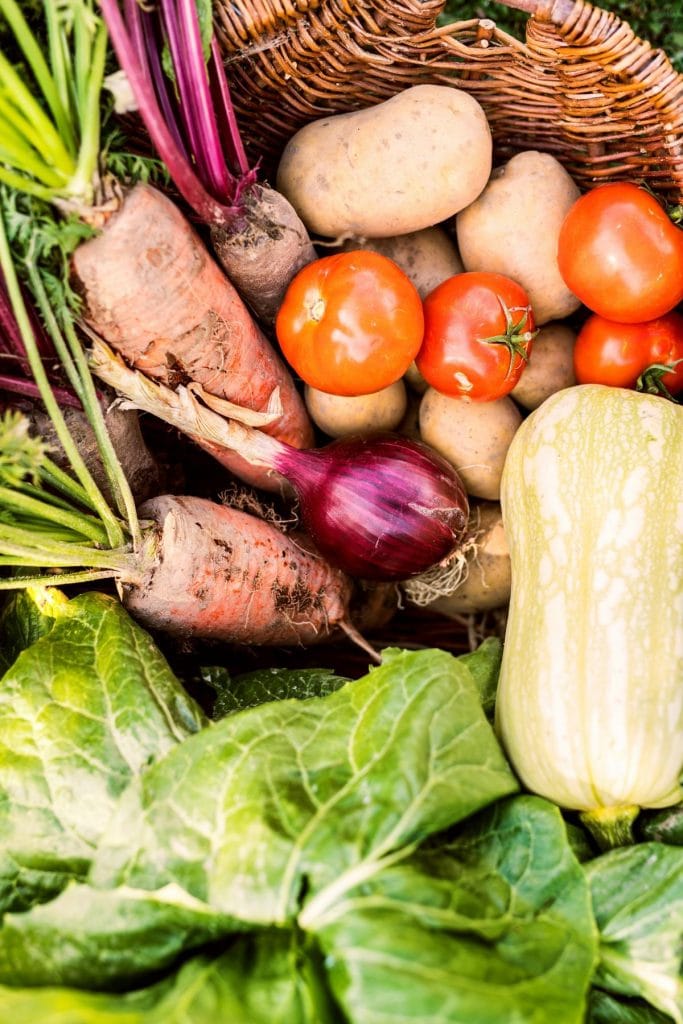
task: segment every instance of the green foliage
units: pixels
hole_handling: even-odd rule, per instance
[[[517,797],[502,801],[458,829],[448,841],[387,870],[347,894],[323,924],[319,934],[330,968],[331,987],[350,1020],[371,1024],[429,1021],[487,1024],[502,1021],[552,1021],[556,1024],[579,1024],[583,1019],[586,992],[595,961],[595,930],[585,878],[569,847],[559,810],[537,797]]]
[[[201,676],[224,699],[226,716],[210,724],[189,699],[148,636],[130,621],[116,601],[94,594],[48,602],[45,590],[16,599],[0,621],[9,633],[0,695],[0,907],[0,1019],[23,1024],[213,1024],[427,1024],[659,1024],[680,1019],[680,960],[683,931],[683,849],[647,842],[592,859],[575,826],[569,831],[558,808],[540,797],[516,794],[517,786],[481,704],[491,704],[501,647],[494,641],[459,659],[437,650],[385,651],[382,665],[350,683],[325,670],[255,672],[231,678],[227,669],[202,669]]]
[[[203,724],[204,718],[184,692],[146,633],[134,624],[117,601],[100,595],[86,594],[67,602],[52,602],[53,626],[17,657],[0,684],[0,888],[0,910],[25,907],[87,871],[94,846],[111,815],[117,796],[134,776]]]
[[[221,666],[210,666],[200,669],[201,680],[215,691],[216,697],[213,710],[213,718],[219,719],[227,715],[274,700],[293,699],[305,700],[314,697],[322,697],[342,687],[348,680],[327,669],[297,669],[269,668],[232,677],[227,669]]]
[[[320,969],[313,957],[306,955],[299,936],[292,932],[266,931],[230,940],[224,951],[196,956],[184,964],[176,973],[149,987],[121,995],[86,992],[72,989],[30,989],[0,988],[0,1012],[3,1018],[19,1024],[217,1024],[220,1020],[233,1024],[342,1024],[319,976]]]
[[[496,637],[487,637],[474,652],[461,656],[460,660],[462,664],[467,666],[479,693],[480,701],[485,712],[489,718],[493,717],[498,679],[502,656],[502,642]]]
[[[17,591],[10,595],[0,614],[0,674],[4,674],[16,660],[20,653],[50,631],[54,623],[55,616],[67,599],[60,591],[54,588],[37,587],[30,589]]]
[[[67,0],[43,4],[43,30],[36,31],[17,0],[0,0],[3,21],[12,30],[0,54],[0,179],[10,186],[47,200],[64,199],[79,205],[92,203],[97,189],[97,172],[100,126],[100,94],[106,58],[107,39],[104,25],[96,14],[93,0]]]
[[[100,161],[107,174],[123,185],[132,185],[139,182],[161,185],[169,183],[168,170],[160,159],[134,151],[122,127],[107,125],[108,113],[102,116],[105,123],[103,131],[103,140],[100,155]]]
[[[671,1024],[671,1017],[663,1014],[647,1003],[639,1000],[619,999],[599,989],[594,989],[591,995],[587,1020],[587,1024]]]
[[[643,998],[681,1024],[683,1014],[683,849],[653,842],[612,851],[584,866],[591,889],[594,909],[601,935],[600,960],[596,981],[599,986],[618,994]]]
[[[678,846],[683,846],[683,802],[658,811],[642,812],[637,822],[637,826],[640,837],[645,840],[655,840]]]
[[[89,989],[115,988],[153,975],[162,969],[172,967],[182,952],[233,934],[238,929],[235,920],[218,912],[207,903],[195,899],[178,885],[168,885],[154,892],[127,886],[103,890],[79,883],[75,879],[51,901],[36,904],[28,912],[7,914],[0,932],[0,977],[6,984],[40,985],[42,981]],[[41,958],[35,958],[35,949],[41,949]]]
[[[7,408],[0,416],[0,486],[12,487],[27,480],[37,483],[49,449],[41,438],[33,437],[29,434],[29,422],[21,413]]]
[[[81,298],[72,288],[70,263],[71,255],[79,244],[96,234],[96,230],[72,214],[56,220],[52,209],[45,201],[13,191],[5,186],[0,186],[0,205],[8,238],[20,273],[24,262],[29,261],[39,267],[41,277],[51,308],[60,321],[71,313],[78,315],[82,305]]]
[[[324,904],[378,871],[398,850],[405,857],[413,845],[518,788],[479,703],[469,672],[445,652],[385,652],[384,663],[366,676],[325,697],[267,703],[227,717],[179,747],[129,787],[112,823],[111,840],[102,842],[91,873],[94,884],[107,888],[122,883],[154,889],[175,882],[200,900],[210,899],[217,909],[252,925],[286,925],[301,912],[302,887],[307,893],[307,915],[318,913]],[[166,841],[170,831],[177,839],[172,845]]]

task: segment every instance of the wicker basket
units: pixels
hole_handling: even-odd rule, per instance
[[[506,0],[507,5],[529,12],[525,43],[500,30],[491,19],[476,19],[440,26],[436,23],[446,0],[215,0],[218,34],[244,139],[253,159],[260,158],[265,176],[272,178],[283,146],[296,130],[313,119],[374,104],[411,85],[422,83],[451,84],[474,94],[486,111],[494,139],[494,162],[502,162],[518,151],[535,148],[555,155],[583,189],[610,179],[644,180],[662,199],[683,202],[683,76],[675,71],[664,53],[638,38],[618,17],[580,0]],[[456,623],[430,611],[411,608],[399,612],[388,626],[369,638],[377,646],[426,644],[459,652],[469,648],[489,632],[502,632],[505,616],[490,614]],[[298,665],[333,660],[340,670],[363,672],[368,661],[364,653],[348,644],[292,654]]]
[[[507,5],[529,11],[525,44],[498,29],[491,19],[476,19],[437,27],[445,0],[216,0],[217,28],[246,142],[253,156],[262,156],[266,174],[271,175],[285,142],[301,125],[321,116],[374,104],[415,83],[450,83],[475,95],[488,114],[499,162],[521,150],[535,148],[555,154],[582,187],[619,178],[644,180],[660,195],[678,203],[683,199],[683,76],[675,71],[664,53],[637,38],[628,25],[613,15],[580,0],[507,0]]]

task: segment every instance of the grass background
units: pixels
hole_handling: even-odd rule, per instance
[[[591,0],[598,6],[614,12],[622,19],[628,22],[636,34],[653,45],[664,49],[678,71],[683,72],[683,3],[679,0],[666,4],[658,0]],[[523,40],[527,14],[512,10],[493,0],[448,0],[442,20],[447,21],[466,20],[473,17],[484,17],[493,19],[500,28]]]

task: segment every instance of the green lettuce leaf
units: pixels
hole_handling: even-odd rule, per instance
[[[597,854],[597,852],[584,828],[569,821],[565,821],[568,839],[576,858],[582,863],[593,859]]]
[[[293,923],[305,897],[336,901],[344,892],[409,853],[421,841],[517,789],[517,784],[482,709],[468,670],[443,651],[392,652],[366,676],[325,697],[265,704],[230,716],[183,743],[129,785],[100,844],[91,873],[92,884],[106,888],[124,884],[156,890],[172,881],[223,913],[257,925]]]
[[[147,1024],[315,1024],[342,1024],[342,1019],[326,987],[321,964],[306,948],[297,932],[286,930],[262,932],[238,938],[219,957],[203,956],[189,961],[168,986]]]
[[[671,1024],[671,1017],[663,1014],[647,1003],[639,1000],[620,1000],[598,989],[594,989],[591,994],[587,1019],[587,1024]]]
[[[219,666],[201,668],[201,680],[216,692],[216,699],[213,711],[213,718],[218,719],[242,710],[275,700],[296,699],[300,700],[325,696],[341,688],[348,680],[325,668],[297,669],[267,668],[232,677],[226,668]]]
[[[20,653],[51,630],[55,616],[68,600],[60,591],[54,588],[35,587],[14,592],[9,597],[0,614],[0,674],[4,674],[12,665]]]
[[[468,667],[479,693],[482,706],[489,719],[493,717],[499,675],[502,656],[502,642],[496,637],[487,637],[473,652],[459,656],[458,661]]]
[[[315,930],[325,952],[332,989],[351,1024],[508,1024],[513,1021],[561,1024],[580,1024],[584,1019],[586,997],[595,962],[597,938],[586,879],[569,846],[559,810],[537,797],[521,797],[503,801],[466,824],[446,845],[420,851],[406,861],[365,882],[307,924]]]
[[[639,837],[644,840],[665,842],[670,845],[683,846],[683,802],[657,811],[641,812],[636,822]]]
[[[223,952],[196,956],[184,964],[176,974],[146,988],[123,994],[92,993],[68,988],[0,988],[0,1019],[15,1024],[217,1024],[222,1021],[231,1024],[336,1024],[341,1021],[325,989],[320,967],[305,955],[294,932],[265,932],[238,938]]]
[[[236,923],[172,884],[155,892],[122,886],[114,890],[96,890],[87,885],[72,883],[54,899],[23,912],[6,914],[0,932],[0,982],[9,985],[63,985],[89,989],[108,989],[123,980],[127,985],[173,966],[183,952],[222,938],[236,931]]]
[[[53,604],[50,611],[54,618],[51,628],[18,656],[0,682],[0,911],[21,909],[56,893],[69,879],[86,875],[93,852],[123,789],[152,763],[205,724],[204,715],[182,688],[148,635],[131,620],[117,600],[93,593]]]
[[[600,961],[596,976],[596,984],[612,992],[643,998],[681,1024],[683,1018],[683,848],[650,842],[611,851],[583,866],[591,888],[594,911],[600,931]]]

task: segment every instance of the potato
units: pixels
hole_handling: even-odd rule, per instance
[[[420,409],[420,432],[423,439],[456,467],[469,494],[491,500],[498,500],[500,496],[500,480],[507,451],[514,435],[522,420],[521,412],[508,396],[489,402],[472,400],[466,397],[448,397],[430,387],[422,398]]]
[[[305,388],[305,402],[312,419],[323,432],[334,438],[360,433],[396,429],[406,413],[407,403],[407,393],[402,378],[391,385],[377,392],[365,395],[348,397],[334,395],[320,391],[308,385]]]
[[[401,421],[394,429],[399,433],[416,440],[421,440],[421,436],[419,430],[419,411],[421,400],[421,396],[413,392],[407,391],[407,404],[405,413]]]
[[[476,200],[456,217],[457,240],[462,260],[467,271],[485,271],[501,273],[515,280],[527,291],[537,324],[564,317],[577,309],[580,303],[563,281],[557,263],[558,236],[566,214],[579,196],[579,189],[560,163],[550,154],[527,150],[511,158],[508,163],[494,170],[487,186]]]
[[[413,361],[404,374],[404,379],[410,388],[418,394],[423,395],[429,386],[429,385],[422,374],[419,370],[415,361]]]
[[[503,525],[500,503],[484,502],[472,507],[468,531],[473,541],[466,554],[467,575],[452,594],[436,599],[429,607],[448,616],[455,616],[502,607],[509,601],[511,585],[511,562]]]
[[[533,342],[531,353],[528,361],[517,384],[511,393],[511,397],[528,410],[534,410],[553,393],[576,383],[573,362],[573,351],[577,333],[562,323],[549,323],[540,329]]]
[[[425,85],[412,86],[381,103],[358,111],[325,117],[300,128],[285,147],[277,172],[276,187],[288,198],[311,233],[334,238],[344,234],[373,238],[404,234],[430,227],[452,216],[472,202],[484,188],[491,172],[492,136],[482,108],[472,96],[451,86]]]
[[[375,239],[366,238],[348,239],[341,248],[345,251],[352,251],[356,249],[367,249],[380,253],[395,262],[411,280],[422,298],[429,294],[436,286],[449,277],[463,272],[463,265],[454,243],[446,231],[439,227],[430,227],[419,231],[411,232],[407,234]]]

